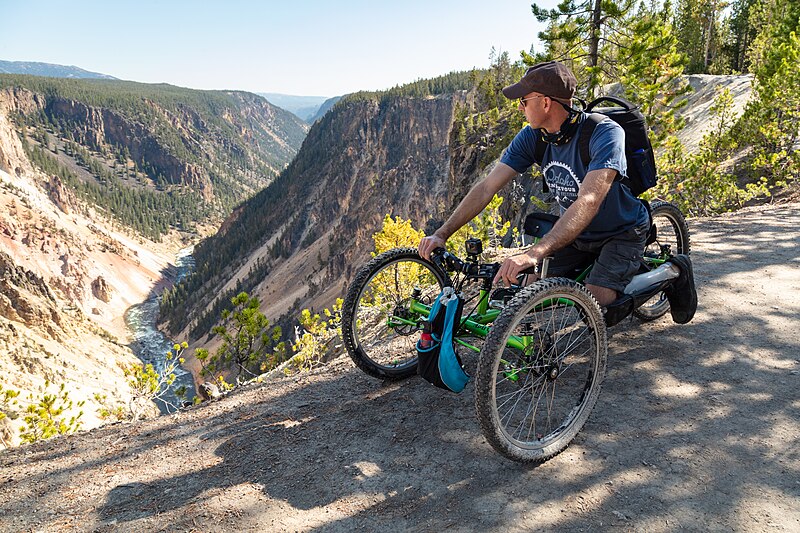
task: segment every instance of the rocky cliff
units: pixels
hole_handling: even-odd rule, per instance
[[[161,271],[167,268],[177,243],[156,245],[132,238],[78,213],[68,214],[54,203],[44,178],[24,171],[17,175],[0,170],[0,386],[21,391],[24,402],[10,412],[20,416],[0,421],[0,443],[15,444],[11,429],[22,424],[22,411],[30,394],[38,399],[44,391],[52,392],[63,383],[75,402],[88,401],[83,407],[84,428],[99,425],[95,394],[107,395],[113,404],[125,403],[131,395],[119,364],[130,364],[137,361],[127,344],[128,336],[122,316],[128,307],[145,299],[161,278]],[[16,160],[3,153],[16,170],[26,167],[24,160]],[[0,128],[0,139],[14,141]]]
[[[259,296],[269,318],[293,317],[300,308],[329,306],[342,295],[347,282],[374,247],[372,235],[380,229],[385,214],[411,219],[416,228],[424,228],[444,219],[471,184],[486,172],[494,157],[495,140],[509,133],[513,127],[502,121],[459,142],[453,132],[454,121],[473,96],[462,90],[432,96],[374,95],[345,98],[312,127],[297,157],[273,184],[236,210],[215,235],[196,248],[197,274],[185,286],[186,301],[163,315],[175,333],[196,338],[207,332],[231,294],[244,289]],[[517,194],[524,204],[525,194]]]
[[[189,294],[189,314],[172,314],[173,329],[178,331],[199,317],[231,291],[243,286],[261,295],[268,308],[285,312],[297,302],[306,301],[312,292],[325,292],[324,300],[339,293],[357,258],[362,257],[385,214],[391,213],[421,221],[448,202],[447,179],[450,164],[448,147],[455,96],[448,95],[429,98],[357,99],[341,103],[312,127],[298,156],[272,185],[235,210],[216,235],[200,245],[194,253],[204,279],[194,278]]]
[[[97,86],[85,81],[0,76],[0,387],[22,391],[19,405],[4,410],[14,416],[0,421],[0,446],[17,443],[10,428],[20,426],[29,395],[38,398],[64,384],[74,403],[84,401],[83,428],[99,424],[95,395],[107,395],[111,406],[126,402],[131,395],[120,365],[135,363],[123,317],[129,306],[143,301],[163,284],[163,275],[177,251],[198,235],[168,231],[205,220],[170,218],[170,198],[187,197],[207,202],[210,209],[191,212],[220,217],[232,203],[263,187],[293,157],[307,129],[297,120],[258,97],[244,93],[204,93],[115,82]],[[136,232],[118,209],[127,207],[134,218],[161,211],[164,216],[158,231],[161,242],[152,242]]]

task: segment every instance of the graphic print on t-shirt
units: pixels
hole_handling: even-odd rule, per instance
[[[542,171],[548,186],[553,194],[555,199],[563,209],[568,209],[577,198],[580,187],[580,182],[572,168],[568,165],[560,161],[554,160],[547,164]]]

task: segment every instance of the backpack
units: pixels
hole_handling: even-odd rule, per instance
[[[582,127],[579,139],[579,151],[584,166],[588,166],[590,159],[589,142],[596,126],[607,117],[621,126],[625,132],[625,153],[627,164],[627,176],[619,180],[631,190],[636,197],[656,185],[657,177],[654,154],[648,135],[645,118],[637,106],[622,98],[609,96],[601,96],[584,107],[587,113],[586,122]],[[544,156],[546,144],[538,141],[533,159],[541,166]],[[604,102],[610,102],[620,107],[597,107]],[[547,192],[546,182],[543,188]]]
[[[427,381],[440,388],[458,393],[463,390],[470,378],[464,370],[459,356],[455,349],[454,336],[459,328],[464,302],[462,298],[456,294],[452,287],[445,287],[433,303],[429,315],[428,322],[432,343],[428,346],[423,346],[422,341],[418,341],[416,347],[418,355],[418,374]]]

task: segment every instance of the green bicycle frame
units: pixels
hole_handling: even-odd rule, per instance
[[[458,330],[459,334],[465,332],[471,336],[485,338],[488,334],[490,327],[501,311],[497,309],[489,308],[488,302],[489,292],[485,289],[480,289],[478,303],[474,312],[462,319]],[[408,311],[422,319],[428,318],[431,307],[415,299],[411,299]],[[533,342],[530,337],[512,335],[507,342],[508,347],[523,350]],[[390,315],[386,325],[390,327],[403,326],[411,326],[415,327],[419,325],[418,321]],[[566,299],[560,298],[554,301],[546,300],[540,306],[540,310],[555,305],[572,305],[572,302]],[[480,352],[480,348],[476,347],[460,337],[456,337],[455,342],[475,352]],[[592,268],[591,264],[575,278],[576,282],[583,284]],[[664,263],[667,259],[650,257],[643,259],[655,267]]]

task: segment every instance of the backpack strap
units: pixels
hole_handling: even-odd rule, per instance
[[[536,139],[536,144],[534,154],[534,160],[537,165],[541,168],[542,166],[544,155],[546,148],[546,143],[541,139],[541,135]],[[542,191],[545,195],[549,192],[549,188],[543,175],[542,177]]]
[[[535,163],[541,167],[543,162],[544,155],[546,148],[546,143],[542,140],[540,136],[537,140],[534,153],[534,159]]]
[[[581,159],[585,167],[587,168],[591,159],[590,152],[590,140],[596,126],[606,118],[605,115],[598,113],[588,113],[584,124],[583,124],[579,138],[579,151]]]
[[[587,113],[586,120],[582,127],[579,137],[579,151],[584,167],[588,167],[590,160],[590,149],[589,147],[591,138],[596,126],[607,117],[599,113]],[[546,144],[540,137],[537,141],[534,154],[534,161],[541,167],[543,161]],[[543,192],[549,192],[546,182],[543,178]]]

